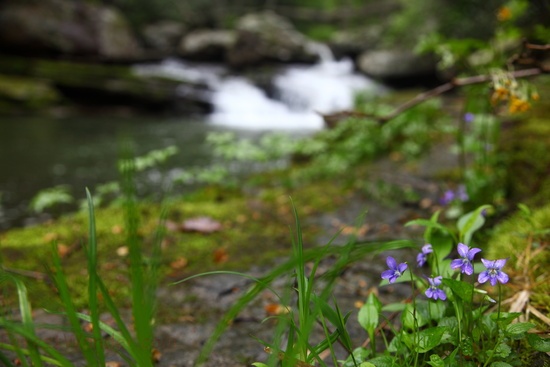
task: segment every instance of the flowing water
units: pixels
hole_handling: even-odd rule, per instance
[[[174,145],[180,152],[169,161],[173,169],[209,165],[213,155],[204,141],[208,133],[214,131],[231,131],[239,136],[256,137],[273,130],[287,131],[294,137],[310,134],[323,128],[322,114],[352,108],[355,92],[381,93],[382,88],[363,76],[354,73],[352,63],[348,60],[336,61],[327,56],[323,61],[315,65],[294,65],[282,67],[270,76],[270,91],[255,84],[252,79],[230,73],[224,67],[216,65],[198,65],[172,59],[156,64],[142,65],[135,68],[138,73],[164,75],[175,79],[190,80],[206,84],[209,88],[201,97],[213,104],[213,112],[209,115],[194,117],[143,117],[81,116],[66,118],[38,117],[26,118],[4,118],[0,126],[0,230],[33,223],[38,219],[28,211],[30,200],[40,190],[59,185],[67,185],[77,198],[84,198],[84,187],[92,188],[97,185],[117,178],[116,165],[122,138],[133,141],[137,155]],[[183,86],[180,93],[190,93]]]

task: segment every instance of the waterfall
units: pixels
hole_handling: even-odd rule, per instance
[[[382,87],[363,75],[354,72],[353,62],[349,59],[335,60],[329,48],[324,44],[313,43],[309,46],[319,54],[320,61],[313,65],[285,65],[271,77],[273,92],[269,94],[244,76],[232,75],[222,66],[197,65],[174,59],[166,60],[159,64],[144,66],[137,69],[139,73],[158,74],[180,80],[188,80],[207,84],[211,91],[203,97],[208,98],[213,107],[213,112],[207,117],[208,123],[241,129],[262,130],[318,130],[324,128],[323,114],[353,108],[354,96],[357,92],[364,91],[376,93],[381,91]]]

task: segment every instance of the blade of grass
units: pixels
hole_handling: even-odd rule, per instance
[[[56,361],[58,366],[65,367],[75,367],[70,361],[54,348],[47,343],[38,338],[34,332],[29,330],[21,324],[13,323],[3,319],[0,319],[0,327],[9,330],[13,333],[21,336],[26,339],[29,343],[33,344],[38,348],[40,348],[49,355]],[[39,365],[42,365],[41,360]]]
[[[17,346],[11,345],[13,344],[0,343],[0,349],[16,352],[16,351],[20,351],[22,355],[29,355],[30,351],[27,349],[21,348]],[[41,354],[41,359],[46,363],[57,366],[61,366],[64,365],[56,360],[56,359],[42,355]],[[2,362],[4,367],[15,367],[13,363],[2,353],[0,351],[0,362]]]
[[[135,163],[133,159],[130,159],[131,154],[128,146],[125,146],[124,158],[121,162],[120,167],[124,200],[124,211],[126,219],[127,235],[127,243],[129,247],[130,275],[131,283],[132,305],[132,313],[137,342],[140,347],[138,350],[139,354],[139,360],[143,367],[152,366],[152,358],[151,360],[153,337],[153,314],[152,306],[154,301],[147,296],[146,292],[147,284],[146,285],[143,263],[144,261],[138,232],[139,226],[139,219],[134,180],[135,172]]]
[[[54,268],[53,278],[63,305],[64,311],[64,315],[68,318],[71,328],[71,330],[75,337],[82,353],[89,366],[93,366],[95,363],[95,356],[89,342],[87,333],[82,328],[72,299],[70,293],[66,278],[61,265],[61,260],[55,244],[52,244],[52,253]]]
[[[18,295],[19,303],[19,307],[21,318],[22,325],[29,334],[35,336],[35,327],[32,318],[31,306],[29,301],[26,287],[21,280],[14,276],[8,275],[16,286]],[[29,354],[32,362],[35,367],[39,367],[44,366],[40,358],[40,353],[37,346],[31,339],[27,339]]]
[[[89,242],[87,248],[88,278],[88,300],[91,318],[92,332],[93,340],[95,348],[95,358],[94,365],[101,366],[105,366],[105,361],[104,346],[99,323],[100,314],[97,289],[97,280],[98,276],[97,271],[97,244],[94,205],[90,191],[86,188],[86,192],[89,214]]]

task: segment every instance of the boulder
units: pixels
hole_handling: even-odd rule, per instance
[[[357,29],[343,29],[336,32],[331,38],[328,43],[336,56],[341,57],[346,57],[346,56],[354,58],[366,50],[374,49],[380,42],[384,29],[382,25],[376,24]]]
[[[98,51],[98,56],[109,59],[133,59],[141,56],[141,50],[136,39],[130,29],[129,25],[123,15],[114,8],[102,6],[91,9],[89,16],[91,21],[95,23],[97,27]]]
[[[233,46],[236,40],[234,31],[225,30],[200,29],[191,32],[182,38],[179,48],[179,54],[183,57],[190,59],[202,61],[225,61],[227,53]]]
[[[227,60],[232,67],[241,67],[258,64],[267,61],[292,62],[314,62],[319,59],[319,55],[315,47],[312,47],[312,41],[296,30],[289,21],[273,12],[269,11],[264,12],[248,14],[239,19],[236,26],[236,39],[229,51],[227,56]]]
[[[173,54],[176,50],[179,44],[179,42],[186,30],[186,26],[180,22],[172,21],[162,21],[146,26],[144,29],[142,34],[146,47],[152,50],[168,55]]]
[[[402,81],[406,83],[428,78],[432,79],[436,77],[437,73],[437,61],[435,57],[431,55],[419,55],[410,50],[404,49],[389,49],[385,50],[364,51],[357,59],[357,65],[360,71],[373,78],[392,83]]]
[[[200,83],[152,75],[141,73],[132,66],[107,63],[96,63],[54,60],[49,59],[14,57],[0,57],[0,99],[15,101],[24,100],[37,100],[54,103],[61,99],[72,102],[78,105],[90,105],[109,106],[114,105],[134,107],[140,109],[161,110],[181,107],[193,112],[209,110],[210,106],[198,95],[208,87]],[[29,89],[27,85],[38,82],[43,86]],[[197,91],[183,94],[179,91],[185,87],[189,91]],[[9,94],[1,89],[12,89]],[[53,87],[52,92],[45,87]],[[14,89],[19,88],[20,92]]]
[[[138,44],[122,14],[113,8],[89,3],[61,0],[46,0],[42,1],[6,1],[0,9],[0,50],[18,54],[33,55],[67,55],[100,57],[106,59],[131,59],[140,55]]]

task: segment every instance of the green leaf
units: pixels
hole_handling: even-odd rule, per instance
[[[471,212],[466,214],[459,218],[457,224],[459,231],[460,236],[459,237],[461,242],[469,246],[473,233],[483,226],[485,222],[485,218],[481,213],[485,210],[492,207],[489,205],[484,205]]]
[[[377,366],[370,362],[364,362],[360,364],[359,367],[375,367]]]
[[[499,357],[505,358],[509,356],[511,352],[511,348],[506,344],[505,343],[501,343],[496,347],[494,356],[501,356]]]
[[[358,321],[361,326],[366,330],[371,338],[373,337],[375,329],[379,323],[379,315],[381,311],[382,305],[381,303],[374,293],[371,293],[368,298],[366,303],[360,308],[358,315]]]
[[[526,322],[519,322],[521,323],[517,323],[509,324],[506,328],[506,332],[510,335],[516,335],[520,334],[522,335],[528,331],[529,330],[535,327],[535,324]]]
[[[395,358],[390,356],[380,356],[382,357],[377,357],[369,360],[368,362],[372,363],[374,366],[379,367],[393,367],[397,365],[396,362]]]
[[[382,307],[382,311],[389,312],[400,312],[406,309],[406,304],[404,303],[392,303]]]
[[[471,302],[473,296],[474,288],[472,284],[456,280],[455,279],[443,278],[442,283],[451,289],[453,293],[461,299],[466,302]]]
[[[444,367],[444,362],[442,358],[439,355],[433,354],[431,355],[430,356],[430,361],[426,362],[430,365],[434,367]]]
[[[416,336],[417,343],[415,347],[416,351],[420,353],[425,353],[439,345],[442,337],[447,328],[439,326],[438,327],[434,327],[423,330],[419,332]]]
[[[534,334],[527,334],[527,339],[530,345],[537,351],[546,353],[550,352],[550,338],[542,338],[538,335]]]
[[[255,362],[251,364],[253,365],[251,366],[260,367],[269,367],[268,365],[260,362]]]
[[[505,362],[499,361],[498,361],[491,363],[490,367],[511,367],[513,366]]]
[[[495,312],[490,315],[491,320],[500,323],[502,328],[512,323],[512,321],[516,319],[520,316],[523,315],[519,312],[508,313],[506,312],[501,312],[499,316],[499,314]]]

